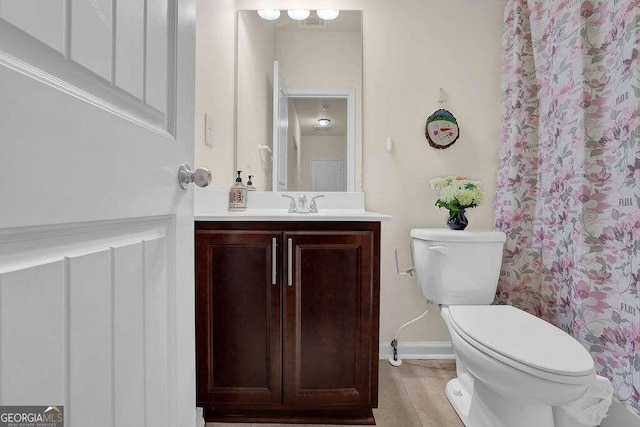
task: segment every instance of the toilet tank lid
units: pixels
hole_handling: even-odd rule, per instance
[[[450,242],[506,242],[506,234],[500,231],[492,231],[488,230],[484,231],[464,231],[444,229],[437,229],[420,228],[416,229],[412,229],[410,235],[413,238],[429,241]]]

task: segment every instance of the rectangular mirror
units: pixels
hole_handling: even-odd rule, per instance
[[[362,61],[362,13],[358,11],[340,11],[338,17],[332,20],[320,19],[315,10],[304,20],[292,20],[284,10],[276,20],[266,20],[260,17],[256,10],[238,11],[237,40],[237,119],[235,157],[237,170],[242,170],[244,176],[252,175],[254,186],[260,191],[359,191],[360,184]]]

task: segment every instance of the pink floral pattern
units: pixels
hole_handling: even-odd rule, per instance
[[[496,302],[517,306],[558,326],[579,340],[592,354],[599,374],[611,379],[618,398],[640,416],[640,232],[640,0],[509,0],[506,7],[503,46],[503,126],[495,206],[497,227],[508,235]]]

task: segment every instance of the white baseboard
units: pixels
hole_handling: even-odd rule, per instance
[[[203,408],[201,407],[196,407],[196,427],[205,427],[206,424],[203,415]]]
[[[455,359],[451,342],[400,342],[398,346],[398,357],[401,359],[417,359],[421,360],[442,359],[450,360]],[[390,342],[381,342],[379,350],[379,359],[387,359],[393,355],[393,351]]]
[[[618,399],[614,398],[607,416],[600,425],[600,427],[636,427],[640,426],[640,418],[631,412],[626,406],[621,403]]]

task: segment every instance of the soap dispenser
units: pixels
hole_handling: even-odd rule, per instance
[[[242,210],[246,209],[247,205],[247,188],[243,185],[241,175],[241,171],[237,171],[237,176],[235,182],[235,184],[231,187],[229,195],[229,210]]]
[[[255,176],[253,175],[248,175],[248,179],[246,188],[248,192],[249,191],[257,191],[257,190],[253,185],[252,178]]]

